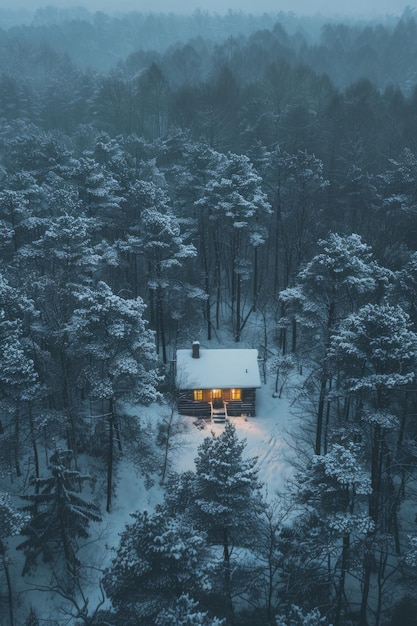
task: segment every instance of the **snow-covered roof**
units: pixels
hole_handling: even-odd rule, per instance
[[[230,388],[256,388],[261,386],[259,370],[257,359],[258,353],[257,349],[209,349],[199,348],[199,358],[192,358],[192,349],[181,349],[177,351],[176,366],[177,386],[182,389],[207,389]]]

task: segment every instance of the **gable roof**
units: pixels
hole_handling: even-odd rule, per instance
[[[193,358],[191,349],[183,349],[177,350],[176,367],[176,374],[177,386],[181,389],[207,389],[230,388],[256,388],[261,386],[259,370],[257,359],[258,353],[257,349],[205,349],[201,348],[199,352],[199,358]]]

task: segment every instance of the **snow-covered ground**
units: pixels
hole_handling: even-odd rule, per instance
[[[297,418],[292,414],[289,399],[274,397],[271,388],[264,384],[257,392],[257,415],[253,417],[233,417],[229,418],[235,426],[238,437],[246,440],[245,457],[258,457],[259,478],[271,496],[278,492],[285,491],[287,480],[291,477],[293,469],[291,462],[292,449],[291,432]],[[163,489],[157,480],[150,489],[146,489],[143,476],[133,469],[129,462],[123,461],[120,466],[117,494],[112,513],[108,516],[115,530],[129,520],[129,514],[137,510],[152,509],[163,497]],[[193,469],[198,447],[212,432],[216,435],[220,434],[224,428],[224,424],[212,423],[208,420],[197,420],[191,417],[179,417],[187,423],[186,431],[178,436],[181,442],[174,442],[175,446],[170,453],[170,470],[180,472]],[[158,405],[146,408],[146,418],[156,424],[167,408]]]
[[[273,391],[269,385],[263,385],[257,392],[257,417],[230,417],[235,425],[238,437],[246,440],[245,457],[258,457],[259,477],[269,498],[274,498],[276,494],[285,491],[287,482],[293,471],[291,460],[292,451],[291,432],[298,419],[291,412],[290,401],[286,398],[273,397]],[[90,611],[99,603],[101,593],[98,582],[102,571],[109,563],[114,553],[110,548],[118,546],[119,536],[135,511],[152,510],[163,498],[163,489],[156,468],[153,484],[149,485],[132,460],[123,457],[117,468],[116,493],[111,513],[106,513],[102,505],[103,522],[90,524],[91,537],[83,550],[83,561],[89,564],[89,581],[85,583],[85,592],[89,599]],[[20,537],[8,543],[14,560],[14,589],[19,592],[19,604],[27,608],[32,605],[46,621],[54,616],[58,621],[70,607],[63,608],[65,603],[58,595],[52,600],[47,593],[39,593],[39,587],[48,587],[49,580],[48,567],[40,566],[33,577],[21,578],[22,554],[14,551],[12,546]],[[207,436],[218,435],[224,428],[224,424],[213,424],[208,421],[198,421],[193,418],[179,416],[186,424],[185,432],[179,435],[177,441],[173,440],[173,446],[170,456],[170,470],[179,472],[193,469],[198,447]],[[141,418],[155,426],[167,410],[167,406],[155,404],[140,410]],[[97,483],[95,497],[105,502],[105,485]]]
[[[281,493],[286,490],[287,480],[291,477],[293,469],[291,462],[293,451],[291,443],[291,431],[296,419],[292,413],[288,398],[275,398],[269,385],[263,385],[257,392],[257,415],[253,417],[233,417],[229,419],[235,424],[238,437],[246,440],[245,457],[258,457],[259,477],[269,497],[273,498],[276,493]],[[117,493],[111,513],[104,513],[106,545],[116,547],[121,532],[127,522],[131,521],[130,515],[138,510],[152,510],[163,498],[163,489],[157,477],[152,486],[147,488],[144,478],[129,460],[123,460],[118,467]],[[180,417],[187,425],[186,431],[177,437],[181,440],[175,443],[169,457],[171,471],[181,472],[195,469],[194,462],[199,445],[213,432],[217,436],[224,428],[223,424],[212,423],[208,420],[203,421],[190,417]],[[146,419],[151,423],[156,424],[167,410],[165,406],[155,404],[145,409]]]
[[[236,426],[237,435],[241,439],[246,439],[245,457],[258,457],[259,476],[270,494],[284,490],[287,480],[293,471],[290,462],[292,450],[290,444],[291,423],[293,418],[287,399],[273,397],[271,389],[264,384],[257,392],[257,415],[253,417],[233,417],[228,419]],[[176,471],[183,471],[189,469],[194,469],[194,460],[197,453],[197,448],[206,437],[212,432],[217,436],[224,428],[224,424],[205,422],[205,428],[201,430],[194,426],[194,420],[189,419],[190,427],[186,438],[186,446],[174,460],[173,467]]]

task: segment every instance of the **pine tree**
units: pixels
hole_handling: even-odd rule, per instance
[[[7,556],[7,538],[19,534],[23,525],[26,523],[26,517],[19,512],[15,510],[12,504],[11,498],[9,494],[0,492],[0,554],[1,562],[6,578],[7,594],[9,609],[10,626],[14,626],[15,622],[13,601],[12,580],[10,575],[9,564]]]
[[[52,476],[45,478],[34,478],[30,481],[36,493],[20,496],[30,503],[22,509],[31,515],[31,519],[23,528],[20,533],[28,537],[16,547],[25,553],[26,559],[22,574],[31,573],[36,567],[38,558],[42,555],[44,562],[55,562],[57,555],[63,554],[67,572],[70,577],[76,576],[76,568],[80,564],[77,556],[78,538],[88,538],[88,527],[91,521],[100,521],[101,517],[97,506],[91,502],[82,498],[76,490],[83,482],[87,481],[90,477],[70,468],[72,455],[71,451],[57,449],[51,456],[48,468]]]
[[[174,288],[175,284],[178,283],[178,273],[185,260],[195,257],[196,251],[194,245],[184,243],[185,236],[181,231],[181,224],[168,205],[168,197],[152,183],[148,183],[147,186],[150,197],[148,201],[152,199],[152,205],[143,209],[139,227],[140,231],[139,244],[148,272],[147,280],[149,292],[151,322],[156,330],[156,343],[158,352],[161,345],[163,362],[167,363],[166,324],[165,314],[167,292],[173,295],[178,293],[178,287]],[[171,301],[174,307],[177,308],[176,297],[172,297]],[[181,289],[186,285],[182,284]]]
[[[316,608],[305,614],[302,609],[298,605],[293,605],[288,616],[278,615],[276,618],[276,626],[324,626],[327,622],[326,618],[321,615],[319,609]]]
[[[210,240],[213,245],[210,254],[214,255],[215,263],[214,272],[217,293],[216,324],[219,328],[219,317],[220,295],[225,286],[223,282],[229,277],[232,322],[236,341],[240,340],[241,333],[250,313],[255,310],[259,289],[259,261],[258,254],[260,246],[264,245],[266,237],[265,218],[271,213],[271,208],[261,187],[261,179],[247,156],[234,154],[220,155],[204,187],[204,192],[194,204],[196,209],[203,214],[198,220],[204,222],[210,233]],[[243,284],[252,277],[253,295],[252,306],[247,317],[242,320]]]
[[[315,447],[315,453],[319,454],[326,449],[327,441],[323,436],[325,416],[325,402],[332,387],[332,373],[327,364],[326,352],[333,334],[343,319],[370,299],[376,300],[380,295],[380,289],[388,284],[390,272],[378,266],[373,257],[370,247],[362,241],[360,236],[356,234],[344,236],[333,233],[325,240],[319,241],[320,252],[311,259],[299,272],[294,286],[284,290],[279,295],[286,316],[282,321],[284,329],[291,324],[292,332],[292,350],[301,352],[300,347],[309,354],[310,361],[315,363],[310,380],[318,389]],[[298,341],[298,332],[301,328],[302,341]]]
[[[207,532],[209,540],[213,545],[222,545],[223,555],[222,573],[223,581],[222,587],[227,606],[229,622],[234,624],[234,609],[232,595],[232,546],[251,546],[258,516],[263,506],[261,498],[256,458],[244,459],[243,454],[247,441],[238,439],[235,427],[231,422],[226,422],[224,431],[217,437],[213,436],[205,439],[198,450],[198,455],[195,460],[196,470],[193,485],[194,505],[191,510],[192,516],[201,528]]]
[[[29,437],[33,450],[35,462],[35,470],[38,474],[38,455],[32,415],[32,403],[42,395],[40,380],[34,360],[34,353],[38,347],[31,337],[31,325],[36,319],[36,313],[32,302],[16,289],[12,288],[0,274],[0,398],[8,408],[7,413],[12,416],[12,423],[9,428],[14,431],[12,437],[12,448],[14,455],[14,462],[17,476],[21,475],[20,464],[20,449],[23,438],[21,432],[26,430],[24,421],[22,417],[26,410],[29,415]]]
[[[383,199],[383,207],[378,216],[384,225],[386,232],[390,232],[391,240],[385,243],[391,244],[392,241],[401,241],[411,250],[415,250],[416,242],[414,224],[416,193],[416,175],[417,157],[407,146],[397,159],[389,159],[390,169],[380,176],[380,192]]]
[[[68,331],[73,347],[72,353],[80,358],[80,383],[89,397],[102,403],[101,415],[107,418],[108,426],[107,468],[107,498],[106,511],[110,511],[113,493],[114,441],[117,434],[119,450],[121,451],[121,432],[116,405],[119,400],[147,403],[155,400],[159,397],[156,388],[160,378],[156,368],[157,361],[153,333],[148,327],[143,315],[146,308],[141,298],[127,299],[113,293],[107,284],[100,282],[95,289],[87,287],[79,290],[77,294],[79,306],[74,312],[68,327]]]
[[[134,521],[126,526],[121,536],[120,543],[110,566],[105,572],[103,582],[107,594],[121,619],[127,624],[137,625],[139,619],[141,624],[152,625],[161,609],[172,610],[177,600],[185,593],[199,593],[210,588],[207,564],[207,549],[205,535],[197,530],[190,520],[179,514],[173,518],[166,509],[159,507],[155,513],[140,512],[133,514]]]
[[[366,509],[367,499],[372,490],[370,473],[363,464],[362,459],[365,455],[364,445],[350,441],[349,433],[346,428],[345,432],[337,432],[334,436],[336,441],[330,445],[327,454],[313,456],[309,468],[296,474],[297,489],[295,495],[296,500],[306,507],[304,516],[311,529],[311,551],[316,553],[317,562],[322,562],[324,572],[329,563],[334,563],[334,567],[328,573],[331,577],[335,592],[329,600],[331,607],[328,611],[332,616],[335,626],[339,626],[344,623],[344,618],[351,609],[347,603],[346,588],[346,580],[349,575],[358,576],[356,569],[356,560],[351,558],[351,554],[359,554],[364,545],[364,540],[368,533],[373,531],[375,526]]]
[[[260,484],[258,480],[257,458],[244,459],[243,455],[246,445],[246,440],[239,440],[234,423],[227,421],[224,430],[218,437],[213,434],[205,439],[198,449],[198,454],[195,460],[196,468],[194,485],[195,505],[195,516],[214,542],[222,542],[224,530],[228,529],[231,537],[244,539],[243,528],[248,529],[256,511],[260,504]]]
[[[364,626],[368,623],[368,613],[372,595],[372,574],[376,557],[382,565],[392,549],[391,544],[393,534],[398,552],[398,535],[397,512],[404,488],[404,482],[399,479],[397,487],[393,474],[396,467],[392,433],[401,432],[399,409],[401,402],[400,396],[415,380],[415,371],[417,359],[417,336],[411,329],[408,315],[398,306],[367,304],[344,321],[332,338],[329,350],[329,357],[338,370],[339,390],[351,399],[355,407],[355,417],[362,438],[368,443],[371,486],[368,502],[368,513],[373,525],[367,534],[363,566],[363,589],[359,623]],[[377,620],[379,620],[382,608],[382,590],[384,582],[384,574],[379,580],[376,606]],[[402,454],[401,446],[397,446]]]
[[[175,623],[175,626],[225,626],[225,620],[212,617],[206,612],[199,610],[198,602],[195,601],[186,593],[179,597],[174,607],[161,611],[158,615],[155,621],[155,626],[171,626]]]

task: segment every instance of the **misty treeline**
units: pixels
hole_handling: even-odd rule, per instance
[[[23,576],[49,571],[38,586],[66,602],[64,615],[49,623],[142,624],[354,625],[415,624],[417,544],[415,524],[417,297],[416,217],[417,113],[414,60],[417,28],[413,12],[407,11],[399,21],[382,25],[328,24],[314,42],[295,29],[290,35],[280,23],[220,42],[199,36],[159,51],[137,48],[107,71],[79,65],[75,49],[86,40],[105,56],[110,42],[143,17],[115,20],[99,14],[92,23],[82,19],[1,31],[0,140],[0,440],[3,490],[23,496],[23,509],[4,492],[0,498],[0,550],[4,623],[19,624],[25,619],[16,598],[18,572],[14,546],[23,554]],[[259,347],[265,376],[282,394],[290,370],[303,382],[293,393],[303,421],[295,478],[284,502],[265,504],[254,461],[248,460],[231,424],[219,438],[207,438],[199,450],[195,471],[178,476],[167,474],[166,498],[154,513],[138,512],[123,534],[114,559],[96,583],[95,604],[88,601],[89,570],[82,547],[89,537],[89,525],[112,513],[117,493],[117,467],[122,455],[134,460],[150,483],[155,470],[165,477],[169,438],[178,431],[171,363],[177,346],[188,346],[197,336],[208,343],[218,334]],[[158,425],[157,453],[151,426],[125,409],[131,402],[141,406],[154,401],[167,402],[169,417]],[[147,23],[148,36],[162,37],[175,17],[152,16]],[[215,18],[198,13],[201,30]],[[36,609],[30,610],[26,624],[37,624]],[[114,609],[104,610],[106,593]]]

